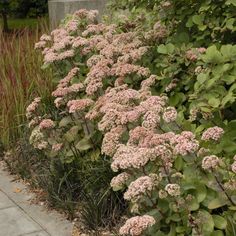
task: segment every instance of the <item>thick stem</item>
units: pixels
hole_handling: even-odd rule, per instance
[[[234,203],[229,195],[222,184],[221,183],[217,176],[214,174],[215,179],[220,188],[224,193],[232,205],[235,205],[235,203]],[[212,172],[213,174],[213,169]]]

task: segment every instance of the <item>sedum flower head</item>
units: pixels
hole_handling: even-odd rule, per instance
[[[137,179],[130,184],[127,191],[126,191],[124,195],[124,199],[129,200],[135,201],[139,199],[142,195],[144,195],[148,192],[152,190],[154,185],[152,178],[148,176],[142,176]]]
[[[211,156],[207,156],[203,158],[202,163],[202,168],[206,170],[208,170],[217,168],[220,162],[219,158],[218,157],[214,155],[209,155]]]
[[[175,197],[180,195],[180,186],[177,184],[167,184],[165,187],[165,191],[171,196]]]
[[[120,228],[119,233],[122,235],[139,236],[141,236],[144,231],[149,227],[153,226],[156,222],[154,218],[152,216],[146,215],[142,215],[144,216],[136,216],[131,218],[126,221],[125,225]]]
[[[221,128],[217,126],[209,128],[207,130],[203,132],[201,139],[207,141],[212,140],[217,141],[221,138],[224,133],[224,130]]]

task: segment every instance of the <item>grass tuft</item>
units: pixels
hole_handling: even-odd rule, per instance
[[[42,71],[41,67],[42,63],[42,56],[38,52],[34,50],[34,45],[38,40],[43,27],[43,32],[47,31],[45,22],[42,27],[38,25],[34,30],[27,28],[7,34],[5,34],[0,30],[0,98],[1,102],[0,109],[0,134],[1,132],[0,141],[7,148],[19,138],[23,137],[24,133],[23,131],[26,123],[25,112],[26,107],[35,96],[47,97],[53,88],[51,71]]]

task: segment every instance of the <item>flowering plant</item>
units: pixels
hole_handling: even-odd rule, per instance
[[[229,145],[228,140],[233,135],[230,129],[235,123],[231,122],[228,127],[220,120],[223,129],[215,125],[213,127],[204,120],[198,124],[184,118],[183,112],[178,112],[173,105],[173,99],[166,96],[175,86],[176,81],[172,81],[165,89],[166,94],[158,87],[160,78],[147,61],[154,42],[163,42],[170,33],[168,28],[159,21],[146,32],[142,32],[132,26],[100,23],[96,23],[96,11],[80,10],[65,20],[64,24],[49,35],[43,35],[40,42],[36,44],[36,48],[41,48],[44,56],[44,67],[52,66],[59,81],[56,89],[52,94],[57,112],[54,116],[48,114],[42,115],[38,109],[41,100],[37,97],[27,109],[27,115],[32,132],[30,140],[34,147],[44,150],[49,157],[60,157],[63,162],[70,162],[77,160],[81,164],[84,157],[90,157],[90,161],[109,156],[111,160],[111,167],[114,172],[122,172],[111,180],[111,185],[115,191],[125,189],[124,198],[131,203],[131,212],[137,216],[128,220],[120,230],[121,235],[219,235],[230,234],[232,217],[235,212],[235,162],[233,158],[235,150],[234,143]],[[194,49],[190,48],[185,53],[185,58],[190,64],[200,58],[207,60],[209,49],[199,47]],[[158,46],[159,53],[164,54],[169,51],[174,52],[172,44],[168,46]],[[190,88],[193,82],[186,80]],[[176,104],[181,108],[184,102]]]

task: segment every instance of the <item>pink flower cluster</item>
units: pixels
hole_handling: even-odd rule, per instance
[[[175,197],[180,195],[180,186],[177,184],[167,184],[165,187],[165,191],[171,196]]]
[[[72,100],[67,103],[67,107],[69,108],[69,113],[71,113],[80,112],[84,110],[90,106],[94,103],[93,100],[89,99],[79,99],[77,100]]]
[[[128,173],[124,172],[116,176],[112,179],[110,184],[113,189],[118,189],[123,188],[127,181],[130,177],[130,175]]]
[[[46,129],[50,129],[55,127],[55,125],[54,121],[53,121],[50,119],[44,119],[40,122],[39,127],[41,130]]]
[[[136,201],[141,197],[147,193],[153,190],[154,184],[152,178],[148,176],[143,176],[141,177],[140,177],[134,181],[128,186],[128,190],[124,193],[124,199],[131,201]]]
[[[139,216],[133,217],[127,220],[124,226],[121,227],[119,232],[122,236],[123,235],[140,236],[143,235],[144,231],[149,227],[153,226],[156,222],[154,218],[152,216],[146,215],[142,215],[144,216]]]
[[[224,133],[224,130],[221,128],[217,126],[209,128],[207,130],[203,132],[202,137],[201,139],[207,141],[211,140],[216,141],[217,141],[221,138]]]
[[[220,162],[220,160],[217,156],[213,155],[209,155],[211,156],[207,156],[203,158],[202,163],[202,168],[206,170],[212,170],[218,167],[218,166]]]
[[[41,99],[40,97],[36,97],[33,101],[26,109],[26,116],[28,119],[32,117],[34,113],[34,111],[35,113],[37,109],[41,100]]]

